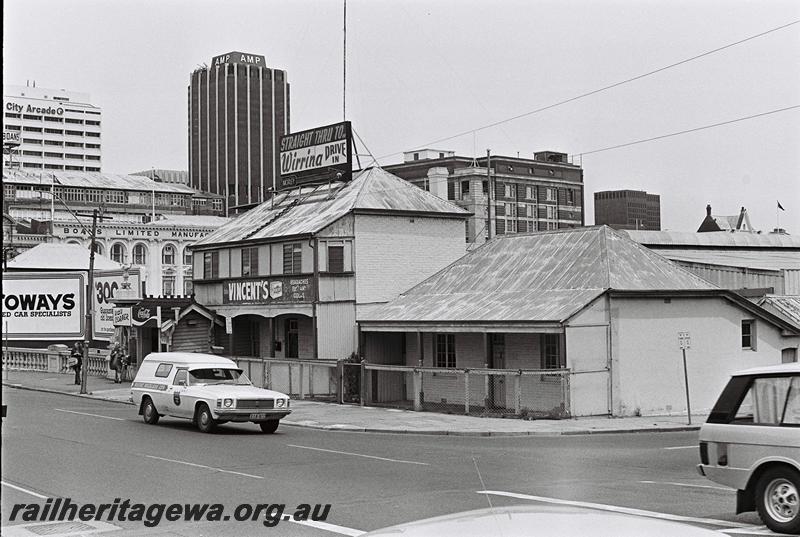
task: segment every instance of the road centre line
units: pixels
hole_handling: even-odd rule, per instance
[[[666,450],[670,450],[691,449],[699,449],[699,445],[692,445],[690,446],[681,446],[665,447],[662,449]]]
[[[348,536],[351,537],[358,537],[366,533],[365,531],[354,529],[323,522],[307,520],[309,521],[299,521],[291,519],[289,521],[297,524],[312,527],[330,532]]]
[[[732,488],[707,485],[691,484],[675,482],[670,482],[650,481],[644,480],[646,481],[639,481],[639,483],[648,484],[667,485],[671,485],[675,486],[696,488],[711,489],[719,490],[733,493],[737,491]]]
[[[231,474],[258,479],[264,479],[264,477],[240,472],[232,471],[214,467],[183,461],[165,458],[145,454],[141,454],[145,457],[153,459],[176,463],[201,468],[217,471],[218,472]]]
[[[659,519],[683,522],[688,522],[732,528],[740,528],[752,526],[750,524],[746,524],[730,521],[707,518],[676,515],[632,508],[587,502],[566,500],[561,499],[537,496],[501,491],[475,491],[480,494],[488,494],[547,503],[587,508]]]
[[[15,485],[0,480],[0,484],[25,493],[41,499],[47,499],[48,497]]]
[[[431,465],[428,463],[414,461],[394,459],[375,456],[334,450],[306,446],[287,444],[288,447],[292,447],[311,450],[354,456],[392,462],[420,465]]]
[[[121,418],[114,417],[95,414],[82,412],[74,411],[64,409],[54,408],[55,411],[68,413],[88,416],[101,418],[120,421],[126,421],[125,419]]]

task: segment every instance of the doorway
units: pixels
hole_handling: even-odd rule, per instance
[[[285,351],[284,358],[299,358],[299,334],[298,319],[294,318],[288,318],[285,322]]]
[[[504,334],[489,334],[489,368],[496,369],[505,369],[505,339]],[[494,408],[502,409],[506,407],[506,401],[505,376],[497,375],[491,375],[489,383],[489,400]]]

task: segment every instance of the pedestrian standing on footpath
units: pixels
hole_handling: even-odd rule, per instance
[[[79,385],[81,384],[81,372],[84,344],[80,341],[76,341],[73,347],[69,361],[67,365],[75,370],[75,377],[74,384]]]

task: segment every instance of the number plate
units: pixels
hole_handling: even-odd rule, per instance
[[[253,413],[251,414],[250,415],[250,419],[264,419],[266,418],[266,414],[264,413]]]

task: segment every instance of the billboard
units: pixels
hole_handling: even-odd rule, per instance
[[[314,301],[314,279],[309,276],[274,276],[271,277],[229,280],[223,284],[223,304],[275,304],[308,303]]]
[[[286,135],[280,138],[280,188],[290,188],[304,184],[334,180],[350,181],[352,168],[352,140],[351,123],[346,121],[339,123]]]
[[[85,331],[85,307],[84,296],[86,283],[85,274],[77,272],[45,273],[35,273],[16,272],[2,274],[2,327],[4,336],[11,340],[52,340],[83,339]]]
[[[105,340],[111,340],[114,333],[114,307],[113,300],[124,282],[123,270],[110,270],[108,271],[95,271],[93,283],[93,309],[92,330],[94,339]],[[138,269],[130,269],[128,282],[135,296],[139,296],[139,291],[141,287],[141,277]]]
[[[3,130],[3,147],[13,147],[21,145],[20,131]]]

